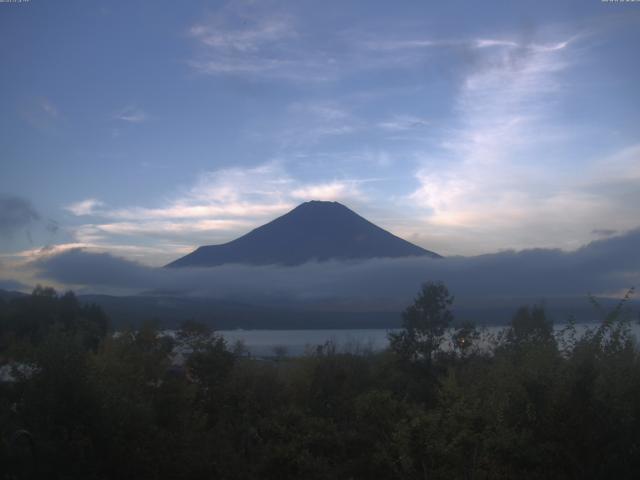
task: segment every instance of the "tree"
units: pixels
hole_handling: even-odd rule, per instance
[[[516,346],[520,346],[528,344],[551,344],[554,342],[553,327],[553,322],[548,319],[543,306],[539,305],[535,305],[532,307],[524,306],[519,308],[513,317],[509,328],[506,333],[507,342],[512,345]]]
[[[427,366],[431,365],[433,355],[440,346],[447,329],[453,320],[453,315],[450,309],[454,299],[445,285],[440,282],[426,282],[422,287],[413,304],[408,307],[403,313],[403,329],[399,332],[389,334],[391,348],[401,359],[410,363],[423,363]]]
[[[473,322],[465,321],[455,329],[455,331],[452,336],[452,347],[458,352],[461,357],[465,357],[468,353],[472,351],[472,347],[477,343],[480,338],[480,333]]]

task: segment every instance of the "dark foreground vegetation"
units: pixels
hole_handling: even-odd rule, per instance
[[[488,339],[469,324],[461,324],[450,335],[452,299],[443,285],[427,283],[404,315],[404,329],[392,336],[390,349],[381,353],[362,351],[343,352],[328,343],[299,358],[252,359],[239,347],[233,348],[202,325],[187,321],[175,337],[162,336],[153,324],[113,335],[100,308],[80,305],[72,293],[59,296],[51,289],[38,288],[30,296],[0,303],[0,479],[36,478],[83,479],[460,479],[637,478],[640,470],[640,356],[622,303],[610,313],[603,312],[600,326],[578,334],[571,323],[557,335],[541,306],[517,310],[510,325],[498,337]]]

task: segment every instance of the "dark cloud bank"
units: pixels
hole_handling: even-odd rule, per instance
[[[0,194],[0,236],[9,236],[20,230],[28,227],[32,222],[41,219],[38,213],[29,201],[20,197],[4,194]]]
[[[510,251],[472,257],[381,259],[358,262],[338,262],[310,263],[295,267],[228,265],[218,267],[173,269],[148,267],[107,254],[73,250],[39,260],[34,264],[42,277],[69,285],[82,286],[94,292],[116,288],[134,293],[147,292],[164,293],[176,296],[196,296],[220,299],[233,299],[256,303],[282,300],[321,304],[330,301],[337,305],[344,304],[396,308],[410,301],[422,283],[428,280],[443,281],[456,296],[458,302],[480,302],[489,299],[519,298],[536,300],[585,295],[589,293],[616,293],[640,283],[640,228],[625,234],[597,240],[573,252],[549,249]]]
[[[44,218],[40,214],[29,200],[18,196],[0,193],[0,242],[10,240],[17,236],[25,235],[30,244],[33,244],[32,233],[37,234],[42,232],[46,232],[46,236],[50,238],[58,233],[59,225],[55,220]]]

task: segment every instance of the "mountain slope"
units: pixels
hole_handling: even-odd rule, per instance
[[[297,265],[310,261],[345,260],[376,258],[392,258],[414,256],[428,256],[436,258],[440,256],[402,239],[373,224],[340,203],[334,202],[311,201],[300,205],[288,213],[260,227],[237,239],[225,244],[200,247],[193,252],[167,265],[167,267],[205,267],[231,263],[262,265],[272,264]]]

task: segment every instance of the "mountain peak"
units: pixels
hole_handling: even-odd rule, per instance
[[[222,265],[228,263],[262,265],[274,264],[287,265],[296,265],[311,261],[346,260],[377,258],[392,258],[416,256],[440,257],[438,255],[408,242],[373,224],[342,204],[334,201],[324,201],[312,200],[299,205],[289,212],[233,241],[220,245],[204,246],[166,266],[171,267],[182,267],[189,266],[198,267]]]
[[[317,211],[346,210],[350,210],[349,208],[342,204],[336,201],[311,200],[306,202],[302,203],[293,209],[290,213],[296,211]]]
[[[302,203],[283,216],[286,217],[290,215],[295,216],[340,216],[351,215],[360,216],[346,206],[336,201],[330,201],[312,200]]]
[[[294,208],[300,208],[308,206],[340,206],[344,207],[345,206],[336,201],[320,200],[311,200],[304,202]]]

